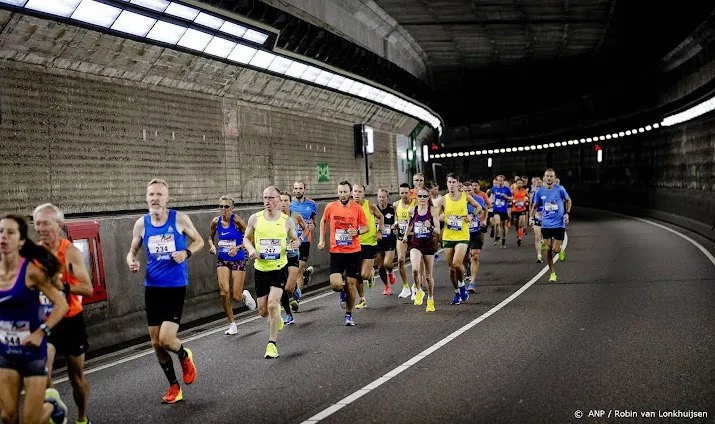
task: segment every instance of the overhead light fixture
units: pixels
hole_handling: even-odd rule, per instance
[[[81,0],[29,0],[25,6],[26,8],[40,12],[42,12],[66,18],[71,16],[79,4]]]
[[[87,23],[107,28],[117,19],[122,10],[116,7],[100,2],[92,0],[83,0],[71,15],[71,19],[75,19]]]
[[[147,38],[173,45],[177,43],[188,29],[187,27],[177,25],[159,20],[152,28],[146,36]]]
[[[543,146],[541,145],[537,145],[537,149],[543,149]]]
[[[631,135],[631,131],[630,130],[626,130],[625,133],[625,135],[629,136]]]
[[[237,43],[218,37],[213,37],[205,49],[204,53],[223,58],[227,58],[228,56],[233,50],[237,45]]]
[[[601,141],[605,140],[605,137],[604,136],[600,136],[599,139]]]
[[[483,153],[480,151],[476,151],[475,153],[476,155],[480,155]]]
[[[518,147],[518,151],[524,151],[525,150],[524,147],[520,147],[522,146]]]
[[[171,2],[164,12],[167,14],[187,20],[192,21],[197,17],[200,11],[194,8],[183,5],[175,2]]]
[[[505,153],[505,148],[504,150],[503,148],[498,151],[501,153]]]
[[[612,135],[610,134],[608,134],[604,137],[607,139],[611,139],[612,137]]]
[[[231,53],[228,57],[228,60],[244,64],[248,64],[255,55],[257,53],[257,49],[252,48],[244,45],[238,44]]]
[[[286,71],[284,75],[289,76],[295,78],[300,78],[308,67],[308,66],[302,63],[295,61],[293,61]]]
[[[303,80],[310,82],[314,82],[315,80],[322,71],[321,69],[312,66],[308,66],[304,73],[303,74],[300,78]]]
[[[330,80],[330,79],[335,75],[330,72],[324,70],[323,69],[314,82],[319,85],[326,86]],[[370,86],[365,86],[368,87]]]
[[[493,154],[494,150],[488,150],[488,154]]]
[[[554,147],[554,144],[556,147],[560,147],[561,146],[561,142],[557,142],[549,145],[552,147]]]
[[[555,148],[555,144],[553,143],[549,143],[548,146],[549,147],[553,148],[554,146]]]
[[[180,46],[190,49],[203,52],[213,37],[212,35],[207,33],[189,28],[184,34],[181,38],[177,44]]]
[[[200,12],[194,20],[195,23],[202,25],[215,30],[219,30],[224,24],[225,20],[219,18],[215,16],[208,14],[204,12]]]
[[[18,6],[23,7],[27,0],[0,0],[0,3],[8,4],[14,6]]]
[[[490,156],[488,159],[488,167],[491,168],[493,163],[492,160],[492,159]]]
[[[588,143],[592,142],[592,138],[591,137],[587,137],[589,138],[586,138],[586,140]]]
[[[597,153],[597,162],[600,163],[602,162],[602,150],[598,150]]]
[[[654,123],[653,126],[654,130],[655,129],[659,128],[660,125],[658,123]]]
[[[276,57],[273,61],[268,68],[269,71],[275,72],[282,75],[286,73],[287,70],[293,62],[292,60],[280,56],[276,56]]]
[[[132,4],[140,6],[156,11],[160,12],[164,12],[168,7],[170,2],[167,0],[131,0]],[[127,0],[122,0],[125,1]]]
[[[268,35],[257,31],[249,28],[243,36],[244,39],[260,44],[262,44],[267,40],[268,36]]]
[[[427,163],[429,162],[429,148],[427,144],[423,144],[422,147],[422,157],[424,162]]]
[[[624,132],[620,132],[618,133],[619,137],[623,137],[627,134]]]
[[[512,151],[512,149],[511,148],[507,148],[506,151],[506,152],[511,153]]]
[[[123,10],[110,28],[114,30],[142,37],[146,36],[147,34],[157,22],[157,20],[143,15]]]
[[[238,37],[242,37],[246,33],[247,29],[246,27],[227,21],[225,21],[219,29],[222,32]]]
[[[483,154],[483,155],[488,153],[487,150],[483,150],[482,149],[481,154]]]
[[[254,56],[249,63],[250,65],[255,66],[262,69],[266,69],[270,66],[271,62],[275,59],[276,55],[268,52],[259,50]]]
[[[453,154],[451,153],[447,153],[447,157],[449,158],[453,157]]]
[[[645,128],[647,132],[648,131],[652,130],[653,127],[651,125],[647,125]]]

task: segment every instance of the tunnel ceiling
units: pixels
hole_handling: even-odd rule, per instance
[[[445,119],[447,127],[485,123],[493,120],[544,112],[547,108],[573,107],[573,102],[588,96],[606,96],[623,107],[623,96],[630,90],[645,89],[657,76],[657,61],[686,38],[715,9],[715,2],[693,2],[625,0],[374,0],[380,6],[411,34],[428,56],[435,94],[434,107]]]

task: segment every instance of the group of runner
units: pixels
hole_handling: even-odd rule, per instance
[[[436,183],[427,189],[423,174],[413,176],[414,189],[401,183],[395,203],[389,203],[389,192],[381,187],[377,192],[377,204],[365,198],[365,185],[343,181],[337,185],[337,199],[326,206],[319,222],[317,204],[306,196],[305,183],[294,182],[292,194],[269,185],[263,192],[263,209],[244,220],[233,212],[234,200],[224,195],[218,201],[220,214],[210,222],[209,252],[217,255],[217,274],[221,299],[229,324],[226,335],[238,334],[231,301],[244,303],[267,320],[268,338],[264,358],[278,358],[277,337],[283,326],[296,322],[292,313],[299,310],[302,291],[314,272],[308,264],[314,227],[319,229],[318,249],[330,251],[329,279],[331,288],[338,293],[341,307],[345,309],[344,325],[354,327],[353,310],[366,307],[365,287],[374,287],[376,270],[384,285],[383,295],[390,295],[397,279],[394,274],[395,255],[403,287],[398,298],[409,298],[417,305],[423,305],[426,296],[426,312],[435,312],[433,264],[441,245],[455,294],[449,304],[458,305],[475,293],[480,255],[489,226],[496,241],[504,241],[512,218],[518,228],[518,246],[526,230],[527,223],[534,228],[539,263],[542,239],[551,273],[549,281],[556,281],[554,254],[564,255],[561,249],[572,201],[556,180],[554,170],[547,169],[542,179],[533,179],[531,192],[525,192],[524,181],[518,179],[512,192],[501,175],[487,193],[482,192],[478,183],[462,182],[456,174],[446,176],[447,192],[442,196]],[[21,388],[25,388],[23,423],[66,423],[67,408],[52,385],[51,368],[56,353],[64,355],[78,413],[77,423],[87,423],[88,382],[84,376],[84,356],[88,346],[82,311],[82,296],[92,296],[92,284],[79,251],[68,239],[61,237],[64,215],[55,205],[47,204],[36,207],[32,218],[39,239],[37,243],[28,239],[28,222],[20,215],[7,215],[0,220],[0,404],[3,423],[19,423],[18,407]],[[136,220],[126,261],[129,270],[136,273],[142,268],[137,255],[142,244],[146,250],[145,305],[149,334],[154,352],[170,386],[160,401],[171,404],[184,398],[173,364],[173,354],[179,360],[184,384],[193,384],[197,375],[192,352],[177,338],[188,282],[188,260],[204,247],[204,241],[187,214],[168,208],[169,184],[157,178],[147,184],[146,201],[150,212]],[[246,263],[253,260],[255,296],[245,289]],[[407,254],[412,265],[411,285],[406,271]]]

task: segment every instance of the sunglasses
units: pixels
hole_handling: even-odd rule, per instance
[[[425,199],[429,197],[429,195],[417,195],[418,198]]]
[[[226,209],[230,209],[232,207],[229,205],[220,205],[218,206],[220,210],[222,208]]]

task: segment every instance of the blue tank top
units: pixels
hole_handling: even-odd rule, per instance
[[[143,241],[146,248],[148,259],[145,286],[156,287],[180,287],[188,285],[188,267],[187,260],[178,265],[172,258],[172,253],[186,249],[186,236],[178,231],[176,227],[176,211],[170,209],[168,218],[165,224],[159,228],[152,225],[150,214],[144,215],[144,234]]]
[[[481,224],[480,217],[474,214],[475,207],[468,203],[467,204],[468,215],[475,215],[469,223],[469,227],[470,233],[475,233],[481,231]],[[481,197],[477,195],[473,195],[473,197],[482,208],[484,210],[486,210],[486,204]]]
[[[23,258],[18,275],[13,286],[7,290],[0,290],[0,356],[20,358],[27,360],[32,360],[46,358],[47,354],[46,342],[44,338],[40,347],[34,348],[21,345],[22,341],[39,327],[44,321],[44,316],[37,291],[29,289],[25,284],[27,267],[29,262]]]
[[[236,246],[241,247],[243,240],[243,232],[237,229],[234,223],[235,215],[232,213],[230,220],[230,224],[228,228],[224,228],[222,225],[222,217],[218,216],[218,224],[217,228],[218,236],[218,258],[224,261],[238,261],[245,260],[245,249],[240,249],[235,256],[230,256],[229,253],[231,247]]]

